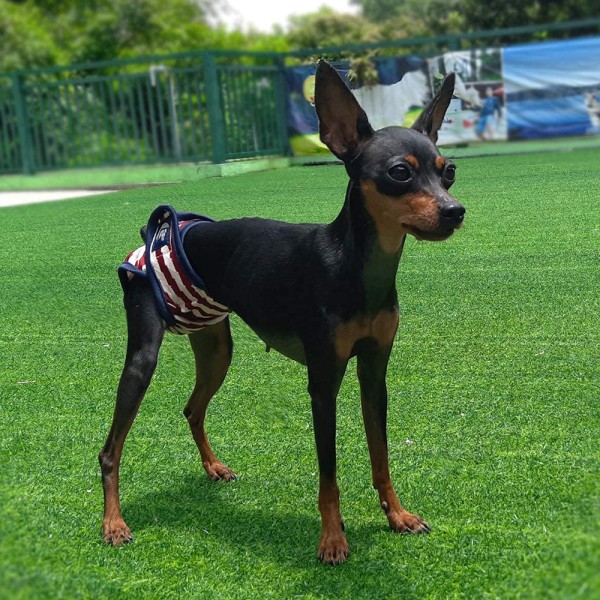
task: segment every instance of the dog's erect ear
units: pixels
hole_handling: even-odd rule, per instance
[[[455,73],[450,73],[444,80],[440,89],[423,111],[413,125],[412,128],[426,135],[436,144],[438,137],[438,132],[443,122],[443,119],[453,95],[455,83]]]
[[[360,145],[374,134],[366,114],[333,66],[321,59],[317,67],[315,87],[315,106],[319,120],[320,139],[335,155],[346,163],[353,159],[358,154]]]

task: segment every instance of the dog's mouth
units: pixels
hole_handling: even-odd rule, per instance
[[[418,228],[406,225],[406,227],[411,235],[413,235],[417,240],[422,241],[443,241],[449,238],[454,232],[455,228],[440,229],[431,231],[422,230]]]

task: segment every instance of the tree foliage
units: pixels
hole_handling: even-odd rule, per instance
[[[24,6],[4,0],[0,0],[0,70],[12,70],[46,64],[53,64],[66,57],[52,35],[46,27],[47,23],[43,13],[36,6],[30,5],[24,11]]]
[[[361,15],[341,14],[325,7],[317,12],[292,18],[288,33],[279,27],[271,33],[228,31],[222,26],[211,25],[210,18],[219,12],[222,3],[217,0],[0,0],[0,72],[39,66],[87,62],[142,55],[206,49],[285,50],[334,46],[412,37],[485,30],[597,17],[600,13],[600,0],[441,0],[353,0],[361,9]]]
[[[223,26],[210,26],[208,17],[214,14],[218,5],[215,0],[117,0],[0,0],[0,71],[51,65],[88,62],[152,54],[160,54],[207,49],[226,49],[230,48],[254,50],[269,49],[286,50],[287,46],[284,36],[275,34],[270,35],[253,32],[227,31]]]
[[[361,15],[343,14],[336,12],[329,8],[325,7],[318,12],[292,17],[290,21],[291,25],[288,35],[288,42],[292,48],[307,49],[329,46],[337,46],[382,41],[382,37],[379,27]]]
[[[597,18],[600,14],[600,0],[488,0],[484,3],[477,0],[462,0],[466,20],[469,30],[483,30],[514,27],[523,25],[551,23],[589,18]]]
[[[478,31],[512,27],[525,25],[542,24],[596,17],[600,16],[600,0],[488,0],[484,2],[477,0],[352,0],[353,4],[360,6],[363,16],[373,22],[383,24],[400,19],[408,26],[412,22],[414,27],[432,34],[463,31]],[[455,31],[447,31],[456,27],[460,27]]]

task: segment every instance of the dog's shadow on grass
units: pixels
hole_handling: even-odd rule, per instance
[[[245,502],[237,502],[234,486],[244,486],[244,479],[228,483],[211,481],[203,474],[194,475],[190,474],[173,487],[163,487],[138,495],[123,504],[125,517],[135,536],[142,537],[145,531],[157,525],[169,529],[173,536],[190,536],[200,542],[204,536],[211,545],[216,538],[220,544],[234,548],[243,548],[244,553],[254,554],[258,559],[271,560],[297,567],[306,567],[316,563],[316,551],[320,534],[320,519],[316,504],[316,496],[310,504],[297,505],[292,497],[288,506],[284,506],[276,500],[268,504],[250,503],[245,493]],[[367,526],[352,531],[352,537],[362,536],[362,543],[370,544],[374,535],[384,527]]]

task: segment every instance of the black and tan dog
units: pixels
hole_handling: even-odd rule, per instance
[[[465,209],[447,192],[455,178],[455,166],[439,154],[435,142],[454,89],[454,76],[449,76],[412,128],[388,127],[374,132],[366,115],[333,67],[322,60],[318,65],[315,93],[321,140],[342,160],[350,178],[342,211],[331,224],[290,224],[256,217],[216,222],[187,220],[186,231],[179,241],[189,263],[186,270],[215,306],[236,312],[270,347],[307,366],[319,468],[318,505],[323,525],[317,556],[325,563],[337,564],[347,559],[348,547],[339,505],[339,490],[336,479],[336,397],[349,360],[356,356],[363,415],[372,467],[372,480],[392,531],[418,533],[430,531],[426,522],[401,506],[390,479],[386,431],[387,398],[386,369],[398,323],[396,274],[406,234],[421,240],[444,240],[463,224]],[[133,539],[121,513],[118,488],[119,466],[124,442],[153,374],[168,321],[157,301],[153,281],[133,269],[122,277],[128,328],[127,357],[119,385],[112,427],[100,455],[105,501],[103,532],[105,541],[118,546]],[[196,361],[196,384],[184,411],[207,473],[213,479],[234,480],[234,472],[215,457],[203,428],[207,405],[222,384],[231,361],[233,347],[227,315],[214,313],[212,322],[188,335]],[[163,238],[159,221],[151,241]]]

